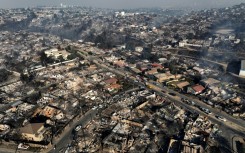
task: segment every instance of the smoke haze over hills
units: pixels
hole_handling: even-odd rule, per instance
[[[110,8],[122,9],[133,8],[147,8],[151,7],[172,8],[194,8],[198,9],[211,8],[223,7],[235,5],[240,3],[245,2],[245,0],[233,0],[235,1],[227,0],[0,0],[1,5],[0,8],[17,8],[43,6],[59,6],[61,3],[65,5],[76,5],[89,7]]]

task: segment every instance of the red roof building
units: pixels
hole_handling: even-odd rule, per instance
[[[163,68],[163,66],[162,65],[157,63],[153,63],[152,66],[152,67]]]
[[[118,80],[115,78],[109,78],[111,79],[104,80],[105,84],[116,84]]]
[[[188,88],[188,92],[196,95],[202,93],[205,89],[202,85],[196,84],[196,85],[189,87]]]
[[[105,89],[110,92],[118,91],[122,86],[118,84],[109,84],[105,86],[104,89]]]

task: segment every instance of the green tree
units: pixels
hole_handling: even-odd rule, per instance
[[[21,73],[20,76],[20,80],[23,82],[28,82],[29,78],[27,74]]]
[[[47,56],[44,51],[43,51],[39,53],[41,63],[43,66],[47,66],[47,60],[48,60]]]
[[[71,50],[71,46],[67,46],[65,49],[66,51],[70,51]]]
[[[12,72],[9,71],[5,69],[0,69],[0,82],[2,82],[6,81],[9,77],[11,74],[12,76]]]
[[[61,54],[60,56],[58,56],[59,63],[60,62],[66,61],[65,60]]]
[[[172,54],[167,54],[167,58],[166,56],[167,60],[170,60],[172,56]]]
[[[157,69],[157,72],[160,73],[165,73],[167,72],[163,69]]]
[[[171,74],[176,74],[177,73],[177,69],[176,64],[175,62],[171,62],[170,64],[169,62],[169,69]]]
[[[55,57],[53,56],[48,56],[47,59],[47,63],[51,63],[51,64],[55,62]]]
[[[68,61],[69,60],[75,59],[77,57],[75,53],[73,53],[67,56]]]

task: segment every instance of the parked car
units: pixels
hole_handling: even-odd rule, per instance
[[[176,94],[174,93],[167,93],[172,96],[176,96]]]
[[[18,146],[18,149],[28,149],[30,146],[22,143],[21,142]]]
[[[193,101],[192,100],[190,104],[194,106],[196,106],[196,103]]]
[[[166,91],[162,90],[162,93],[166,93]]]
[[[204,109],[204,112],[207,114],[212,114],[210,110],[208,109]]]
[[[204,108],[200,106],[198,108],[202,111],[207,114],[211,114],[211,111],[208,109]]]
[[[232,114],[231,110],[226,108],[223,110],[228,114]]]
[[[218,105],[220,104],[215,104],[214,106],[215,108],[222,109],[222,106]]]
[[[95,105],[92,109],[93,110],[95,110],[99,107],[96,106]]]
[[[222,121],[226,122],[227,121],[226,118],[216,115],[215,116],[216,118]]]
[[[181,98],[181,101],[185,102],[188,101],[187,99],[183,98]]]
[[[200,106],[196,106],[199,110],[203,111],[203,108]]]
[[[77,125],[75,128],[75,131],[79,131],[82,127],[81,125]]]
[[[210,101],[207,101],[207,104],[212,105],[214,104]]]
[[[185,101],[187,104],[191,104],[191,102],[190,101],[186,99]]]

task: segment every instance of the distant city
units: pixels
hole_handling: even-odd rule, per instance
[[[108,9],[89,7],[72,6],[61,3],[60,6],[6,9],[0,9],[0,141],[0,153],[12,153],[16,152],[25,153],[39,152],[44,153],[193,153],[245,153],[245,3],[223,8],[199,10],[150,8],[134,9]]]

